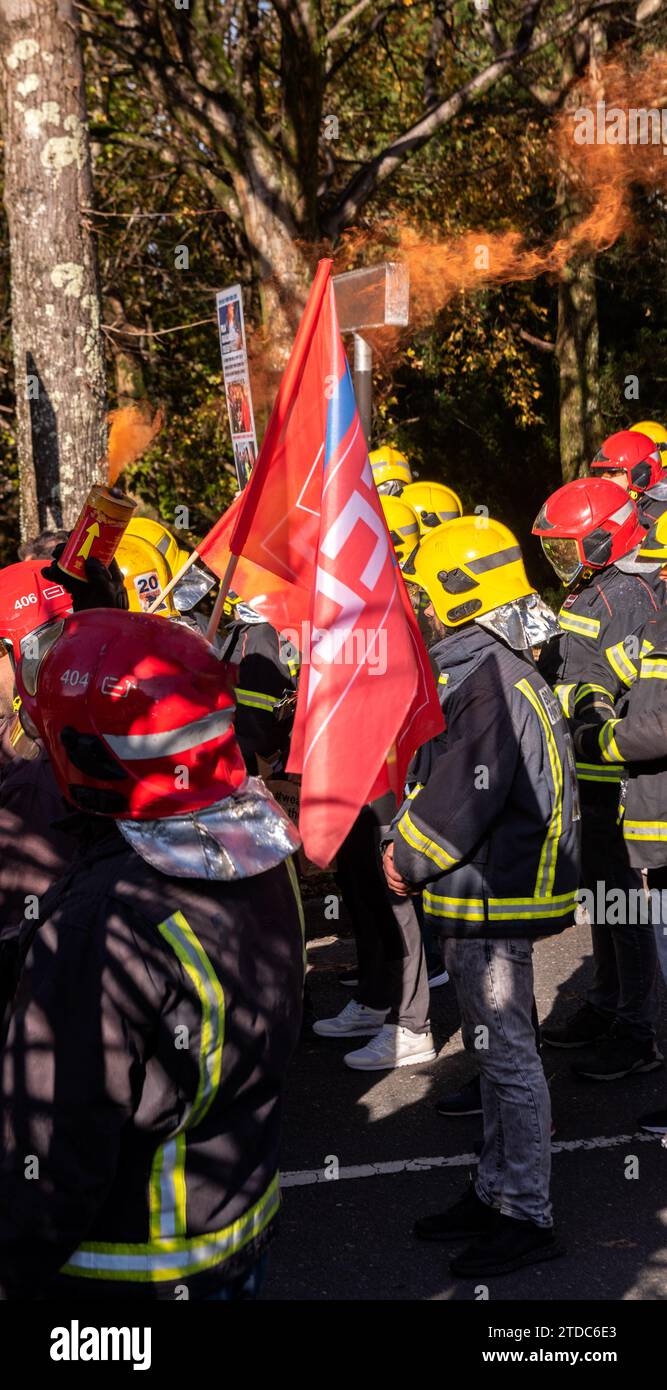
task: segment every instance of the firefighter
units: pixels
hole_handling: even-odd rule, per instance
[[[613,717],[596,724],[577,724],[574,733],[575,748],[587,762],[628,767],[621,810],[621,825],[630,863],[639,870],[647,869],[651,914],[661,972],[667,981],[667,609],[662,607],[643,629],[635,679]],[[667,1109],[666,1105],[639,1117],[639,1127],[653,1133],[667,1134]],[[649,552],[654,559],[660,546],[663,562],[667,562],[667,516],[658,521]],[[638,905],[640,912],[645,906],[640,897]]]
[[[223,632],[219,656],[223,661],[237,667],[235,694],[237,707],[236,732],[248,769],[255,773],[258,769],[257,758],[270,765],[275,776],[283,771],[289,754],[289,745],[295,710],[300,658],[296,645],[284,638],[247,602],[232,593],[225,602],[225,614],[233,619]]]
[[[405,486],[411,483],[412,477],[410,466],[408,460],[402,452],[388,445],[383,445],[369,453],[369,459],[375,484],[380,495],[400,496]]]
[[[167,566],[169,579],[180,572],[188,560],[190,552],[180,544],[173,535],[162,523],[151,518],[134,516],[130,520],[125,531],[125,539],[136,538],[141,541],[147,542],[159,552]],[[194,563],[186,572],[172,591],[173,605],[178,612],[190,612],[209,593],[215,582],[214,577],[200,564]]]
[[[462,515],[462,506],[458,495],[451,489],[443,484],[419,481],[411,484],[403,491],[402,500],[410,505],[417,514],[421,534],[425,536],[431,529]]]
[[[0,1100],[4,1145],[0,1169],[0,1279],[7,1298],[231,1298],[254,1292],[279,1203],[277,1168],[282,1090],[286,1068],[298,1036],[303,978],[303,918],[291,856],[299,837],[258,779],[248,779],[233,728],[234,705],[225,670],[199,635],[145,614],[99,611],[70,616],[51,645],[48,630],[36,656],[22,659],[18,674],[24,724],[43,738],[62,792],[79,815],[80,852],[69,872],[44,898],[37,921],[22,933],[19,973],[4,1050]],[[40,1182],[25,1183],[25,1153],[39,1165]]]
[[[0,772],[21,755],[20,748],[22,738],[14,707],[15,689],[14,672],[22,647],[34,632],[44,625],[72,611],[72,598],[61,582],[50,582],[42,576],[43,561],[26,559],[0,569]]]
[[[532,594],[516,539],[506,527],[488,518],[462,517],[422,540],[413,561],[414,577],[429,596],[428,616],[439,641],[438,663],[447,671],[447,727],[443,746],[423,786],[402,808],[383,858],[388,884],[398,894],[423,889],[424,908],[446,939],[446,964],[456,986],[465,1045],[481,1071],[484,1140],[476,1183],[447,1212],[418,1221],[415,1233],[428,1240],[478,1237],[450,1267],[456,1275],[473,1278],[502,1273],[562,1254],[554,1234],[550,1198],[550,1100],[533,1028],[533,941],[561,931],[573,923],[579,874],[579,811],[571,740],[558,700],[535,668],[531,652],[538,625],[529,617]]]
[[[128,598],[129,610],[135,612],[147,612],[158,597],[161,601],[155,612],[159,615],[172,618],[177,613],[172,590],[163,599],[162,594],[172,576],[170,569],[162,553],[149,541],[126,531],[117,549],[116,560],[120,568]]]
[[[615,482],[625,490],[636,503],[641,521],[646,527],[650,527],[667,508],[667,483],[663,479],[663,458],[657,443],[648,435],[633,429],[618,432],[606,439],[590,465],[590,476],[605,478]]]
[[[568,717],[599,722],[613,715],[616,698],[626,689],[627,672],[623,641],[636,636],[660,607],[647,563],[639,558],[639,547],[646,537],[634,502],[614,482],[601,478],[581,478],[564,485],[547,500],[533,527],[555,572],[569,591],[558,615],[563,634],[543,648],[539,667],[551,678]],[[582,804],[582,884],[590,896],[588,909],[591,925],[594,972],[587,1000],[564,1025],[542,1028],[542,1041],[554,1047],[593,1049],[573,1066],[576,1075],[599,1080],[613,1080],[660,1065],[655,1039],[655,981],[657,966],[654,936],[650,924],[614,920],[620,914],[606,910],[607,891],[627,902],[642,889],[641,871],[630,863],[618,821],[619,793],[624,770],[618,765],[597,766],[579,755],[577,765]]]
[[[380,499],[382,509],[395,553],[402,569],[407,558],[413,551],[419,539],[419,524],[416,511],[401,497],[382,495]]]
[[[667,462],[667,430],[659,423],[655,421],[642,421],[637,424],[632,426],[631,430],[648,436],[657,446],[659,450],[663,461],[664,466]]]

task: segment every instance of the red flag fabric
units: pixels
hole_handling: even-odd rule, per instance
[[[319,266],[255,468],[245,490],[197,550],[218,575],[223,573],[230,553],[240,555],[232,587],[282,631],[303,656],[288,771],[302,774],[300,828],[307,857],[323,867],[330,862],[366,801],[390,788],[401,798],[407,766],[414,751],[444,726],[432,673],[399,570],[372,475],[338,323],[329,260]],[[288,620],[275,617],[280,608]]]

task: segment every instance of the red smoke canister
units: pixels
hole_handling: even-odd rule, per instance
[[[72,577],[85,581],[85,560],[95,558],[107,567],[113,558],[131,517],[136,509],[136,504],[123,497],[114,496],[108,488],[98,484],[91,487],[78,520],[57,563],[59,568]]]

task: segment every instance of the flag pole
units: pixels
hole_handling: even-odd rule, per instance
[[[222,612],[225,600],[229,591],[231,580],[239,558],[236,554],[231,554],[223,577],[221,581],[220,586],[205,635],[208,642],[213,645],[215,636]]]
[[[175,587],[184,575],[199,557],[199,553],[196,548],[191,553],[183,567],[174,575],[161,591],[146,611],[149,615],[162,605],[164,599]]]

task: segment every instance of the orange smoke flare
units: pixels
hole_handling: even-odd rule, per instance
[[[667,54],[657,53],[638,64],[616,59],[590,72],[576,88],[577,108],[570,106],[559,115],[550,134],[549,165],[563,181],[580,211],[579,221],[570,221],[547,243],[532,248],[517,229],[496,233],[480,228],[443,240],[404,223],[398,227],[396,259],[407,262],[410,270],[411,328],[427,321],[460,291],[532,279],[544,273],[559,276],[575,257],[607,250],[632,226],[632,185],[667,188],[667,144],[650,140],[654,126],[648,121],[649,138],[646,143],[616,143],[617,130],[629,132],[638,125],[632,111],[660,111],[667,98]],[[345,240],[338,271],[367,258],[374,239],[373,233],[354,231]],[[592,143],[580,142],[583,131],[582,110],[588,111]]]
[[[153,414],[152,408],[146,403],[119,408],[110,412],[108,418],[109,431],[107,456],[109,485],[113,486],[124,469],[142,455],[162,428],[164,417],[161,408]]]

